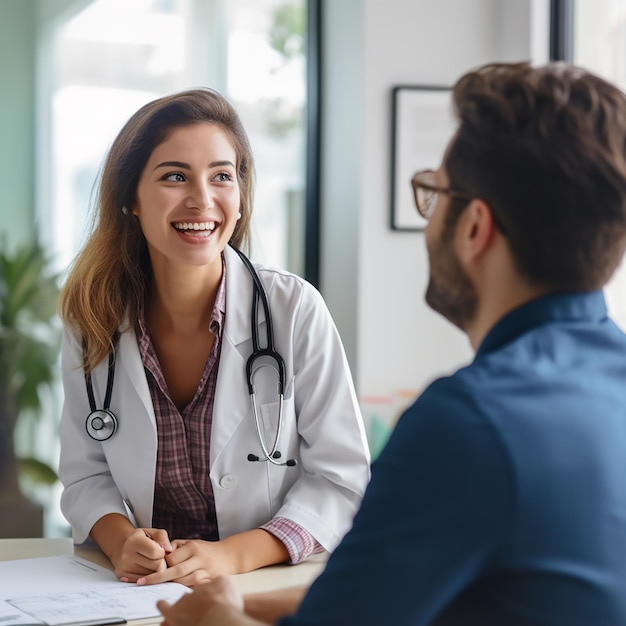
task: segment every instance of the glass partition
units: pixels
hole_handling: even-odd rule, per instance
[[[253,256],[261,261],[303,274],[304,232],[306,69],[306,0],[94,0],[55,27],[48,42],[45,73],[55,78],[49,82],[50,124],[41,131],[49,134],[49,158],[42,159],[42,166],[49,168],[47,193],[42,194],[41,221],[62,269],[66,267],[83,241],[88,228],[87,218],[93,185],[108,146],[129,116],[143,104],[163,94],[198,85],[214,87],[233,101],[250,136],[257,167],[256,201],[253,216]]]

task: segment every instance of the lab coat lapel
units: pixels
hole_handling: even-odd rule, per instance
[[[113,396],[115,409],[120,421],[120,433],[103,444],[107,448],[107,456],[112,467],[118,469],[114,477],[127,506],[133,514],[138,525],[143,526],[151,526],[157,447],[157,432],[155,414],[148,385],[135,334],[126,321],[122,326],[126,332],[121,332],[118,348]]]
[[[242,343],[251,339],[251,315],[253,280],[247,268],[234,250],[228,245],[224,252],[226,267],[227,292],[226,297],[226,316],[225,331],[228,335],[233,345],[238,346]],[[264,341],[265,335],[264,325],[265,319],[263,308],[259,303],[259,318],[260,336]]]
[[[223,332],[219,368],[214,406],[211,436],[210,457],[212,466],[221,454],[243,419],[253,419],[246,377],[246,362],[252,350],[250,316],[252,301],[252,279],[247,269],[234,251],[228,246],[225,250],[226,274],[226,314]],[[265,320],[261,311],[259,318]]]
[[[123,370],[126,375],[132,384],[132,388],[136,391],[146,410],[146,415],[156,432],[156,421],[151,397],[142,360],[137,343],[137,339],[134,331],[127,331],[120,334],[119,346],[118,349],[124,355],[121,361]],[[128,328],[128,323],[126,320],[121,327]]]

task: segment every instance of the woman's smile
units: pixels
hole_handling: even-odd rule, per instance
[[[216,221],[204,222],[199,222],[175,222],[173,225],[179,235],[185,240],[189,240],[190,242],[197,243],[201,240],[208,240],[213,234],[216,227]]]

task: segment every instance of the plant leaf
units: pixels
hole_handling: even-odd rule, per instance
[[[18,473],[22,476],[38,484],[53,485],[58,481],[58,474],[48,465],[39,460],[32,457],[17,458],[18,469]]]

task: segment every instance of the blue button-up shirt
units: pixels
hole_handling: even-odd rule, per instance
[[[546,296],[527,303],[504,317],[486,336],[472,363],[452,376],[436,380],[402,416],[388,444],[372,469],[372,479],[352,529],[332,556],[325,571],[313,585],[296,616],[282,620],[281,625],[330,625],[545,626],[623,626],[626,622],[626,337],[608,317],[602,292]]]

